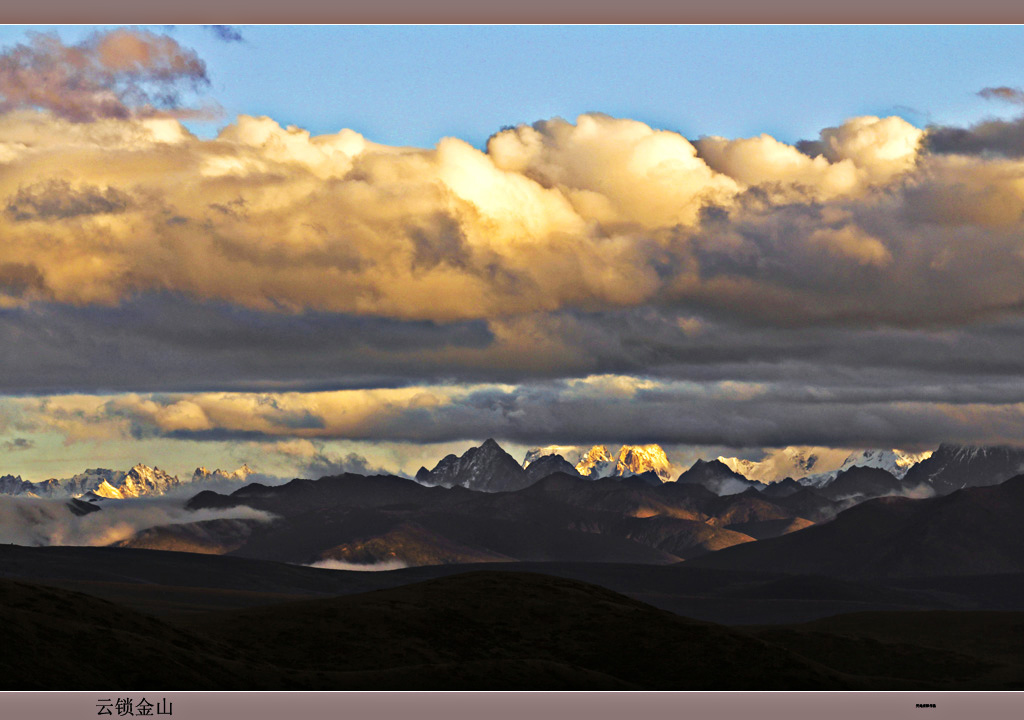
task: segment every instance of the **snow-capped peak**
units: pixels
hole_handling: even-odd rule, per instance
[[[198,483],[216,481],[245,482],[252,473],[256,472],[246,464],[244,464],[234,471],[230,472],[223,471],[218,468],[212,471],[203,466],[198,467],[194,472],[192,478],[192,483]]]
[[[615,469],[615,475],[626,476],[637,475],[646,472],[654,472],[665,482],[673,480],[672,466],[660,445],[653,444],[642,446],[624,446],[620,449]]]
[[[849,450],[802,446],[791,446],[768,451],[762,460],[754,461],[736,458],[719,457],[718,460],[734,471],[749,479],[765,483],[777,482],[788,477],[798,479],[824,472],[833,474],[849,455]]]
[[[151,468],[143,464],[139,463],[126,473],[121,483],[117,488],[123,497],[138,497],[142,495],[162,495],[180,484],[179,479],[155,467]]]
[[[582,448],[574,446],[548,445],[550,446],[532,448],[526,452],[522,465],[525,470],[531,464],[543,457],[553,455],[559,455],[571,464],[575,464],[581,460],[583,455]]]
[[[610,476],[615,474],[616,461],[606,445],[595,445],[585,453],[575,467],[581,475],[596,479]]]
[[[898,479],[902,479],[915,464],[931,456],[932,452],[911,453],[896,449],[869,449],[852,452],[846,459],[840,467],[834,470],[809,475],[799,480],[802,484],[814,487],[822,487],[830,483],[841,473],[855,467],[865,467],[883,469],[890,473]]]
[[[850,455],[837,472],[841,472],[853,467],[869,467],[885,469],[898,478],[902,478],[912,466],[931,456],[933,452],[929,451],[918,453],[908,453],[898,449],[875,449],[856,452]]]

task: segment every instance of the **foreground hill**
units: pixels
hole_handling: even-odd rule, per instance
[[[592,585],[536,574],[476,572],[361,595],[195,617],[189,626],[212,637],[236,643],[249,662],[273,661],[308,670],[394,670],[403,667],[428,669],[441,665],[452,680],[461,677],[476,687],[535,687],[538,675],[558,667],[565,678],[584,670],[589,678],[606,678],[611,687],[717,689],[806,687],[837,688],[850,682],[827,669],[724,626],[689,620]],[[408,677],[402,680],[415,686],[423,680]],[[527,663],[500,672],[508,663]]]
[[[827,668],[730,628],[683,618],[592,585],[534,574],[485,572],[467,574],[366,594],[199,615],[167,623],[86,595],[10,581],[0,581],[0,643],[19,650],[0,657],[0,686],[4,689],[138,689],[156,685],[181,689],[641,689],[842,688],[852,681]]]
[[[0,642],[12,651],[0,655],[0,689],[90,689],[137,690],[147,687],[232,690],[431,689],[441,690],[552,689],[806,690],[839,689],[1024,689],[1024,651],[1018,637],[1024,613],[864,613],[827,618],[809,624],[735,628],[687,619],[587,583],[530,573],[472,572],[367,593],[157,619],[85,594],[0,579]]]
[[[107,599],[145,613],[168,617],[220,609],[239,609],[295,600],[355,594],[479,570],[539,573],[594,584],[687,617],[727,624],[804,622],[842,613],[873,611],[938,610],[1024,610],[1024,574],[877,580],[871,581],[693,567],[693,562],[670,565],[607,563],[528,562],[425,566],[374,572],[321,569],[239,557],[105,547],[28,547],[0,545],[0,577],[76,590]]]
[[[870,578],[945,576],[1024,572],[1024,474],[995,486],[967,488],[942,497],[917,500],[894,497],[872,499],[839,514],[834,521],[796,533],[722,551],[693,561],[698,567]]]

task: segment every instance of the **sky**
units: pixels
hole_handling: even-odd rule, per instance
[[[518,458],[533,445],[661,443],[678,466],[721,454],[755,458],[781,447],[932,449],[940,442],[1021,444],[1024,433],[1024,93],[1018,54],[1024,27],[27,27],[5,26],[0,34],[0,471],[33,480],[143,462],[186,476],[198,465],[230,469],[244,463],[281,478],[351,470],[407,473],[493,436]]]

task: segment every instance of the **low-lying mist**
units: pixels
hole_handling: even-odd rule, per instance
[[[34,546],[63,545],[81,545],[102,546],[128,539],[142,530],[163,525],[188,523],[217,519],[244,519],[270,522],[273,518],[272,514],[246,507],[219,509],[186,510],[182,498],[148,498],[125,500],[107,500],[97,504],[101,510],[78,516],[71,511],[68,500],[18,497],[0,497],[0,543]]]
[[[307,565],[309,567],[324,569],[354,571],[387,571],[403,569],[409,567],[406,563],[400,560],[388,560],[376,563],[361,564],[329,559],[323,560]]]

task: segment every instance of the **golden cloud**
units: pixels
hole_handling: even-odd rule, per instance
[[[1019,304],[1022,290],[1010,278],[1023,262],[1015,233],[1024,203],[1024,164],[1007,159],[930,156],[920,150],[922,131],[897,118],[856,118],[822,132],[819,140],[798,149],[765,135],[749,139],[706,138],[695,143],[636,121],[594,114],[503,130],[481,151],[451,137],[431,149],[392,147],[371,142],[350,129],[322,137],[263,118],[240,117],[212,140],[200,140],[171,118],[105,118],[84,124],[41,112],[19,111],[0,116],[0,206],[7,275],[0,275],[0,306],[37,301],[113,305],[139,293],[166,292],[275,312],[313,310],[417,320],[511,319],[560,310],[597,311],[656,303],[694,304],[785,321],[857,316],[905,322],[949,309],[932,297],[949,280],[935,273],[964,259],[994,273],[982,293],[957,299],[965,316]],[[907,295],[904,302],[879,303],[869,286]]]

